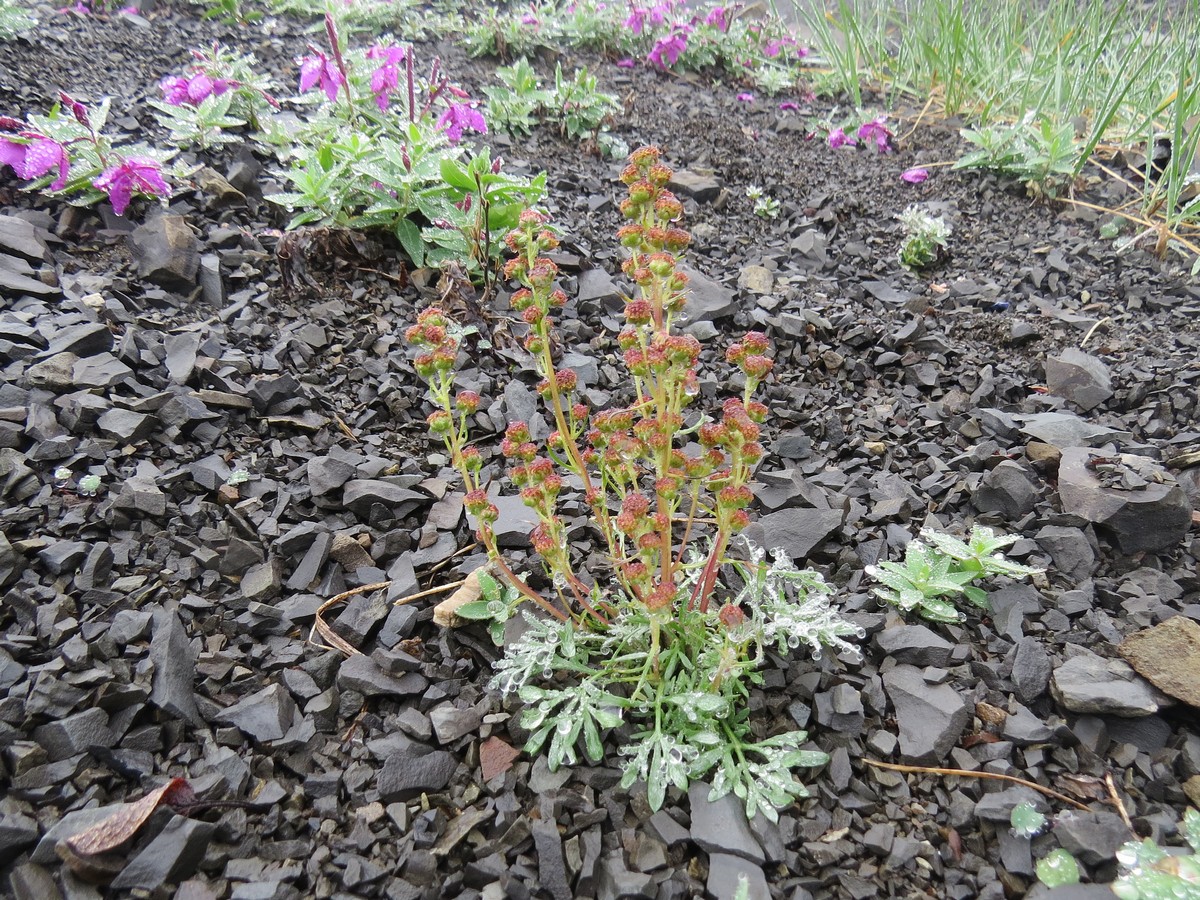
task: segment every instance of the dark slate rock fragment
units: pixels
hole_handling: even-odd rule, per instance
[[[383,480],[375,479],[357,479],[346,482],[343,492],[343,504],[360,516],[368,516],[374,506],[381,506],[387,513],[389,518],[396,519],[402,518],[430,499],[427,495]]]
[[[172,818],[158,835],[128,862],[112,883],[112,888],[118,890],[155,890],[166,884],[175,884],[194,873],[204,855],[210,841],[217,828],[217,824],[176,815]]]
[[[749,527],[749,536],[761,546],[783,548],[793,560],[799,561],[805,559],[829,537],[841,527],[845,518],[845,511],[837,509],[786,508],[765,516]]]
[[[433,751],[420,756],[412,756],[401,753],[392,755],[387,758],[378,776],[377,785],[381,802],[386,803],[409,800],[425,792],[438,791],[446,787],[458,765],[457,758],[451,753],[444,751]]]
[[[135,229],[130,236],[130,244],[140,278],[150,281],[168,290],[185,293],[195,286],[199,260],[199,242],[184,216],[164,214],[151,219]]]
[[[216,721],[234,726],[255,740],[261,742],[275,741],[283,737],[291,727],[296,711],[296,706],[291,696],[282,685],[273,684],[250,695],[216,715]]]
[[[56,762],[86,752],[90,746],[112,747],[118,739],[109,728],[109,715],[102,709],[94,707],[38,727],[33,732],[33,738],[45,749],[50,762]]]
[[[691,837],[701,849],[708,853],[726,853],[760,863],[766,859],[763,850],[753,835],[746,817],[744,805],[732,792],[715,801],[707,800],[712,786],[699,782],[693,782],[688,791],[691,813]]]
[[[149,656],[154,668],[150,702],[170,715],[183,719],[197,727],[204,724],[196,703],[194,689],[196,656],[181,620],[174,610],[160,608],[154,612],[154,627]]]
[[[1090,541],[1082,529],[1076,527],[1055,525],[1047,525],[1040,529],[1034,537],[1039,546],[1050,554],[1056,570],[1070,580],[1077,581],[1090,577],[1096,565],[1096,555]]]
[[[429,720],[440,744],[447,745],[466,735],[476,732],[482,723],[483,713],[474,707],[459,708],[449,701],[434,707],[429,713]]]
[[[90,547],[88,543],[81,541],[72,541],[58,540],[50,543],[38,551],[38,558],[47,569],[55,574],[71,573],[81,565],[85,558]]]
[[[1049,682],[1052,666],[1048,653],[1038,640],[1026,636],[1017,642],[1013,651],[1011,676],[1017,697],[1024,703],[1031,703],[1045,691]]]
[[[274,405],[304,397],[301,386],[291,374],[255,379],[245,392],[259,412],[268,412]]]
[[[731,314],[737,306],[737,299],[734,292],[700,272],[683,265],[680,269],[689,276],[689,289],[687,305],[687,312],[691,322],[715,321]]]
[[[706,203],[716,199],[722,188],[721,182],[710,172],[697,171],[685,168],[674,171],[667,187],[682,197],[689,197],[701,203]]]
[[[1085,413],[1113,396],[1110,374],[1106,365],[1099,359],[1076,348],[1068,347],[1060,355],[1048,357],[1045,363],[1047,385],[1051,392],[1072,402]]]
[[[950,664],[954,645],[923,625],[897,625],[878,632],[874,639],[882,651],[900,663],[921,667],[929,666],[944,667]]]
[[[1163,698],[1154,688],[1122,660],[1105,658],[1082,649],[1078,654],[1055,669],[1050,680],[1051,693],[1058,705],[1069,712],[1134,717],[1150,715],[1157,711]]]
[[[600,862],[596,876],[596,900],[650,900],[657,896],[656,888],[652,875],[630,872],[625,864],[622,851],[619,849],[606,855]]]
[[[817,693],[814,697],[817,719],[822,726],[841,735],[853,737],[861,733],[865,719],[861,692],[849,684],[843,682],[824,692]]]
[[[542,889],[547,892],[556,900],[570,900],[573,896],[563,854],[561,835],[555,822],[541,819],[532,822],[532,832],[538,865],[538,876]]]
[[[706,886],[710,896],[723,898],[736,896],[740,881],[744,878],[749,892],[743,895],[749,900],[770,900],[771,894],[763,870],[759,867],[740,857],[722,853],[714,853],[709,855],[709,873]]]
[[[286,587],[290,590],[296,591],[308,589],[311,584],[319,578],[329,555],[330,548],[333,542],[333,535],[327,531],[318,533],[313,540],[301,561],[286,582]]]
[[[366,697],[389,695],[400,696],[410,696],[423,692],[429,683],[420,673],[410,672],[399,676],[389,675],[382,670],[377,663],[367,656],[355,655],[345,660],[340,666],[337,676],[338,687],[342,690],[356,691]]]
[[[247,601],[252,602],[264,603],[278,596],[282,588],[282,582],[279,561],[275,558],[271,558],[248,568],[241,579],[240,588],[241,594]]]
[[[0,816],[0,865],[7,865],[26,849],[36,843],[39,835],[39,828],[36,820],[19,812],[2,812]]]
[[[361,457],[356,454],[352,454],[338,447],[333,447],[327,456],[318,456],[310,458],[305,466],[310,489],[314,497],[329,494],[341,487],[354,476]]]
[[[883,674],[883,685],[895,711],[899,733],[901,758],[904,762],[922,765],[938,765],[950,751],[970,721],[971,709],[964,699],[948,684],[930,685],[920,671],[912,666],[900,665]]]
[[[62,353],[72,353],[79,357],[89,357],[112,350],[114,345],[113,334],[107,326],[98,322],[87,322],[68,326],[54,333],[50,338],[43,356],[49,357]]]
[[[1105,457],[1082,448],[1066,448],[1063,453],[1059,469],[1059,491],[1064,512],[1079,516],[1108,530],[1123,553],[1132,554],[1139,551],[1162,552],[1172,549],[1184,538],[1191,524],[1191,504],[1175,477],[1150,458],[1121,453],[1118,457]]]
[[[983,512],[1000,512],[1008,521],[1016,521],[1033,510],[1037,497],[1037,492],[1029,476],[1021,465],[1011,460],[1004,460],[984,475],[972,499],[976,508]]]
[[[1104,811],[1090,812],[1068,810],[1055,817],[1054,833],[1060,844],[1081,862],[1089,866],[1095,866],[1112,859],[1121,845],[1130,839],[1129,831],[1117,813]]]
[[[111,438],[125,444],[134,443],[144,439],[154,432],[157,425],[156,417],[117,407],[108,410],[98,418],[97,425],[101,432]]]

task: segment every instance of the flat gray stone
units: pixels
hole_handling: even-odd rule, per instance
[[[142,889],[147,891],[156,890],[167,884],[176,884],[195,872],[218,825],[177,815],[172,818],[155,838],[133,857],[113,881],[111,887],[116,890]]]
[[[839,509],[817,509],[793,507],[779,510],[764,516],[749,528],[756,533],[754,538],[759,545],[770,549],[781,548],[796,562],[805,559],[827,539],[841,528],[846,513]]]
[[[281,739],[290,729],[296,710],[295,702],[288,691],[281,684],[274,684],[254,693],[222,711],[215,717],[218,722],[235,726],[250,737],[259,742],[267,742]]]
[[[160,608],[154,611],[153,635],[149,654],[154,670],[150,698],[150,702],[173,717],[182,718],[194,726],[202,726],[204,722],[196,703],[194,689],[196,656],[181,620],[174,610]]]
[[[439,791],[447,786],[458,764],[455,755],[445,751],[433,751],[425,755],[415,756],[399,753],[388,756],[378,776],[377,785],[381,802],[386,803],[410,800],[424,793]]]
[[[1084,412],[1091,410],[1113,396],[1110,374],[1106,365],[1099,359],[1076,348],[1068,347],[1060,355],[1048,357],[1045,363],[1047,385],[1051,393],[1069,400]]]
[[[739,857],[761,864],[765,859],[765,854],[750,828],[745,812],[744,804],[731,791],[716,801],[707,800],[712,787],[702,782],[692,782],[688,792],[691,814],[691,839],[706,853],[724,853]]]
[[[1059,492],[1064,512],[1078,516],[1107,530],[1124,553],[1131,554],[1141,551],[1161,552],[1173,549],[1184,539],[1191,525],[1192,507],[1185,492],[1173,475],[1150,458],[1129,454],[1107,457],[1082,448],[1067,448],[1063,452],[1059,468]]]
[[[194,287],[199,266],[199,242],[184,216],[164,213],[153,218],[138,227],[131,233],[129,241],[134,259],[137,264],[139,277],[152,282],[168,290],[186,293]]]
[[[1051,693],[1061,708],[1074,713],[1135,717],[1151,715],[1159,709],[1162,698],[1149,682],[1142,678],[1124,661],[1117,659],[1106,659],[1089,651],[1084,650],[1054,670],[1050,682]]]
[[[744,879],[748,892],[744,895],[747,900],[770,900],[771,894],[762,868],[740,857],[722,853],[712,853],[709,857],[709,873],[706,886],[709,895],[718,898],[731,898],[736,897],[740,882]]]
[[[929,684],[919,669],[905,665],[899,665],[883,674],[883,685],[894,710],[899,732],[900,751],[902,762],[921,765],[938,765],[943,761],[970,722],[972,713],[970,705],[948,684]]]

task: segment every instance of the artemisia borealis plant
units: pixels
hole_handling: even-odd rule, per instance
[[[574,760],[579,738],[593,760],[601,755],[600,729],[617,726],[624,714],[644,729],[621,752],[630,757],[624,782],[646,779],[652,806],[661,805],[669,784],[685,789],[689,780],[718,767],[713,794],[735,790],[750,810],[775,808],[805,793],[788,769],[821,762],[823,753],[799,750],[801,731],[752,742],[745,702],[766,645],[849,648],[842,636],[858,631],[832,612],[819,574],[799,571],[781,554],[769,566],[756,548],[748,561],[727,559],[731,539],[749,523],[750,480],[765,451],[758,439],[768,409],[752,397],[772,368],[766,335],[753,331],[729,347],[725,358],[745,379],[741,395],[727,399],[716,420],[689,412],[699,393],[697,366],[702,347],[694,336],[680,333],[688,281],[678,262],[691,237],[680,225],[684,207],[667,187],[673,174],[655,147],[636,150],[620,177],[627,187],[618,239],[627,252],[622,269],[636,287],[626,302],[618,341],[630,379],[630,405],[593,412],[577,395],[577,373],[553,367],[553,316],[567,301],[555,284],[558,268],[546,254],[559,244],[544,215],[527,209],[504,241],[512,255],[503,274],[520,285],[510,303],[529,329],[524,343],[542,377],[538,388],[555,428],[540,449],[525,422],[511,423],[500,445],[514,483],[538,520],[530,539],[546,570],[552,590],[544,597],[515,575],[499,553],[492,528],[498,514],[480,479],[481,457],[467,442],[467,422],[481,401],[472,391],[450,397],[460,342],[456,327],[440,309],[427,309],[406,336],[423,351],[416,359],[416,370],[430,385],[430,428],[442,437],[467,490],[465,505],[478,524],[478,535],[511,587],[553,614],[554,620],[530,620],[530,628],[497,665],[496,684],[533,705],[522,721],[533,734],[526,749],[536,750],[548,741],[551,767]],[[580,482],[610,563],[605,571],[576,572],[558,502],[565,475]],[[558,670],[579,681],[570,691],[544,689],[531,683]],[[738,584],[718,586],[718,573],[727,561],[739,572]]]

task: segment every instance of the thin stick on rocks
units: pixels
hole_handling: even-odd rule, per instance
[[[362,655],[361,652],[335,633],[329,625],[323,620],[322,615],[327,609],[356,595],[388,588],[392,582],[386,581],[357,587],[341,593],[331,598],[321,605],[317,610],[308,640],[313,645],[326,649],[335,649],[349,657],[356,655]],[[320,634],[328,643],[323,645],[315,639],[314,634]]]
[[[1055,790],[1022,778],[998,773],[947,768],[916,766],[888,763],[864,758],[863,762],[873,767],[906,773],[943,775],[1000,780],[1024,786],[1049,796],[1083,811],[1090,811],[1087,806]]]
[[[1111,772],[1106,772],[1105,777],[1105,784],[1112,802],[1126,827],[1136,836],[1131,820],[1125,807],[1116,789],[1113,777]]]

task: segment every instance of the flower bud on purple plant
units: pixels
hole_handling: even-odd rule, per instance
[[[768,408],[761,402],[753,400],[746,404],[746,412],[748,417],[754,422],[761,425],[766,419],[768,412]]]
[[[561,308],[565,306],[567,299],[566,293],[559,289],[555,289],[548,297],[548,305],[553,308]]]
[[[728,602],[723,605],[718,614],[719,621],[728,629],[732,629],[744,624],[746,617],[744,611],[738,606]]]
[[[668,286],[672,291],[681,292],[689,285],[690,278],[687,274],[681,271],[675,271],[669,278]]]
[[[682,217],[683,213],[683,205],[672,193],[663,191],[655,202],[655,211],[660,220],[668,222],[675,221]]]
[[[530,535],[530,541],[532,546],[535,551],[544,556],[553,552],[558,547],[557,542],[554,537],[547,528],[545,523],[541,523],[533,529]]]
[[[449,413],[444,410],[436,410],[427,417],[427,424],[432,432],[438,434],[448,434],[453,425],[452,419]]]
[[[414,367],[419,376],[425,379],[431,378],[436,373],[435,358],[433,353],[422,353],[417,356],[414,361]]]
[[[683,229],[679,228],[668,228],[664,245],[666,249],[672,252],[679,253],[688,247],[691,241],[691,237],[690,233]]]
[[[749,515],[746,510],[738,510],[731,515],[729,520],[731,531],[737,532],[746,528],[750,523]]]
[[[543,252],[553,250],[558,248],[560,244],[559,240],[553,233],[548,230],[543,230],[538,234],[537,239],[538,249]]]
[[[773,367],[773,361],[765,356],[757,355],[748,355],[741,361],[741,367],[748,377],[760,380],[766,377]]]
[[[660,162],[658,162],[648,168],[646,172],[646,179],[654,186],[658,188],[664,188],[669,182],[673,174],[671,168]]]
[[[469,471],[478,472],[482,467],[483,460],[480,451],[475,447],[467,447],[462,450],[461,457],[464,465]]]
[[[637,345],[638,337],[637,331],[633,328],[624,328],[618,335],[617,339],[619,348],[624,352]],[[628,311],[628,304],[626,308]]]
[[[73,116],[80,125],[91,130],[91,126],[88,117],[86,107],[80,102],[74,99],[65,93],[60,91],[59,96],[63,105],[69,108]]]
[[[490,503],[486,490],[479,488],[469,492],[464,499],[464,506],[469,514],[476,516]]]
[[[661,152],[658,147],[651,145],[647,145],[634,150],[629,157],[631,164],[641,167],[650,165],[659,160],[661,156]]]
[[[676,591],[674,585],[668,582],[658,582],[645,599],[645,605],[649,611],[654,612],[669,609],[674,599]]]
[[[521,317],[524,322],[531,326],[537,326],[546,316],[539,307],[531,305],[525,308],[521,313]]]
[[[456,397],[456,406],[458,410],[468,415],[473,414],[478,410],[481,402],[481,397],[476,391],[465,390],[459,392]]]
[[[545,340],[536,334],[530,333],[525,339],[523,344],[525,349],[532,355],[538,356],[545,351]]]
[[[557,389],[561,392],[571,392],[575,390],[577,386],[578,376],[574,370],[566,369],[555,371],[555,380]]]
[[[518,256],[508,261],[504,266],[503,273],[506,279],[522,279],[526,276],[527,267],[526,260],[522,257]]]
[[[637,165],[630,163],[624,167],[620,176],[620,180],[628,186],[632,184],[641,178],[641,173]]]
[[[538,258],[526,274],[529,284],[536,288],[550,287],[558,271],[557,266],[550,260],[543,258]]]
[[[643,230],[642,226],[635,224],[629,224],[618,229],[617,236],[621,245],[627,248],[635,248],[641,243],[643,235]]]
[[[652,318],[653,310],[649,301],[641,298],[633,299],[626,303],[624,312],[627,322],[631,325],[639,326],[649,324]]]
[[[664,252],[658,252],[650,256],[648,263],[648,268],[656,277],[663,278],[669,276],[674,269],[676,262],[675,258],[671,254]]]
[[[753,354],[763,354],[769,347],[769,340],[764,333],[756,331],[752,331],[746,333],[742,341],[748,351]]]
[[[635,204],[643,204],[649,202],[652,198],[654,194],[654,186],[647,181],[643,180],[635,183],[629,186],[629,195],[628,199]]]
[[[586,404],[582,403],[577,403],[571,407],[570,413],[571,417],[577,422],[582,422],[586,420],[588,415],[588,408]]]

